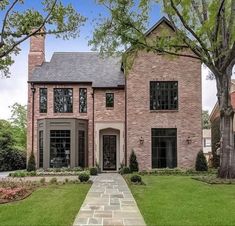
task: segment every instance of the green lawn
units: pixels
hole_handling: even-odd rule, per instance
[[[143,176],[143,179],[147,186],[137,185],[130,185],[131,190],[136,200],[145,220],[146,224],[149,226],[175,225],[180,226],[189,226],[193,225],[198,226],[222,226],[235,225],[235,185],[210,185],[194,180],[189,177],[183,176]]]
[[[0,205],[0,225],[3,226],[68,226],[72,224],[89,189],[91,185],[89,184],[67,184],[65,185],[51,185],[45,188],[41,188],[36,191],[29,197],[24,200],[17,202],[9,204]]]

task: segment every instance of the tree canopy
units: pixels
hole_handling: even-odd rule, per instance
[[[210,129],[211,128],[211,124],[209,119],[209,115],[208,111],[203,110],[202,113],[202,121],[203,129]]]
[[[85,22],[85,18],[77,12],[71,4],[63,5],[61,0],[39,0],[41,8],[28,8],[24,0],[0,0],[0,6],[1,14],[3,15],[3,19],[0,28],[0,68],[2,75],[9,75],[9,66],[14,63],[12,56],[19,53],[20,49],[20,44],[28,39],[28,38],[37,34],[54,34],[56,37],[65,39],[78,37],[79,33],[79,28]]]

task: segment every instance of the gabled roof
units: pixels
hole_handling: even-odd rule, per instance
[[[145,34],[145,36],[147,36],[153,31],[160,25],[165,22],[173,31],[175,31],[174,27],[170,21],[164,16],[159,20],[159,21],[148,30]]]
[[[33,82],[37,83],[41,82],[46,83],[61,82],[61,83],[65,82],[69,83],[80,82],[91,82],[93,87],[117,87],[124,86],[125,82],[123,73],[121,70],[121,57],[109,57],[103,58],[96,52],[57,52],[54,53],[50,62],[43,63],[40,67],[36,67],[29,82]]]

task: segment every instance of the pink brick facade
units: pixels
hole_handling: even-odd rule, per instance
[[[39,168],[39,152],[38,127],[40,120],[73,119],[83,120],[87,122],[87,161],[86,166],[92,166],[96,164],[103,164],[102,155],[103,144],[102,137],[108,134],[117,135],[117,164],[116,171],[120,167],[121,163],[128,163],[130,154],[133,149],[136,153],[139,164],[141,170],[152,168],[151,128],[177,128],[177,167],[184,167],[189,168],[194,167],[195,158],[198,151],[202,148],[201,143],[202,136],[201,119],[201,64],[199,61],[182,57],[172,59],[168,57],[151,53],[139,52],[136,56],[133,67],[125,77],[126,82],[125,86],[117,87],[93,87],[92,82],[74,82],[60,83],[56,81],[48,83],[42,81],[35,83],[29,82],[28,115],[28,157],[33,149],[37,165]],[[150,81],[178,81],[178,110],[168,111],[150,111]],[[54,88],[73,88],[73,113],[54,113]],[[34,68],[41,65],[44,60],[44,40],[42,36],[38,39],[34,37],[31,41],[31,47],[29,55],[29,79]],[[39,88],[47,88],[47,113],[39,113]],[[87,113],[79,113],[79,88],[87,88]],[[114,93],[114,108],[106,108],[106,93]],[[33,102],[33,89],[35,91]],[[49,152],[46,148],[43,152]],[[34,139],[31,138],[34,132]],[[142,143],[139,141],[143,139]]]
[[[177,128],[177,151],[178,167],[185,167],[189,168],[194,167],[194,164],[196,155],[201,148],[201,138],[202,134],[201,121],[201,63],[195,60],[187,59],[187,60],[183,57],[172,59],[168,57],[151,53],[147,53],[141,52],[136,58],[132,69],[127,78],[127,121],[128,141],[127,143],[128,157],[132,149],[134,149],[142,169],[151,169],[151,128]],[[174,111],[150,111],[150,81],[178,81],[178,110]],[[189,136],[192,141],[191,144],[186,143]],[[144,144],[140,144],[140,139],[142,136],[144,140]]]

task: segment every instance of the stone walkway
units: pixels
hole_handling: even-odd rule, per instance
[[[125,181],[122,176],[116,173],[104,173],[96,177],[92,186],[88,193],[86,198],[74,222],[73,226],[138,226],[144,226],[146,225],[141,214],[133,197]]]

